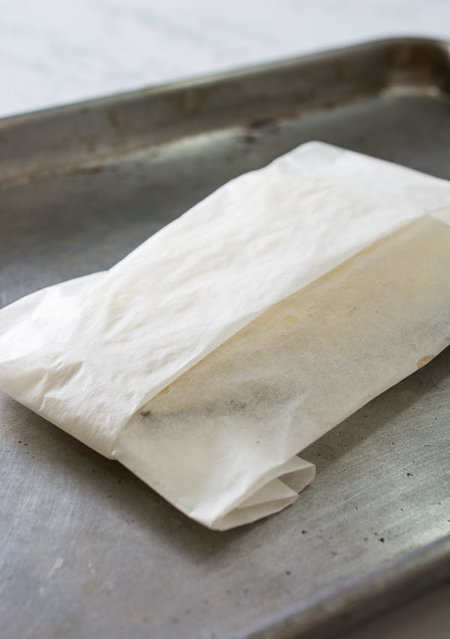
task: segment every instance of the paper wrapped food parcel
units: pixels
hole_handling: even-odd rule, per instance
[[[0,389],[108,458],[117,459],[180,510],[210,528],[226,529],[256,520],[288,506],[314,477],[314,466],[296,455],[364,404],[429,361],[450,343],[450,216],[428,214],[450,204],[450,183],[395,165],[314,141],[296,148],[265,167],[232,180],[152,237],[108,271],[45,288],[0,310]]]

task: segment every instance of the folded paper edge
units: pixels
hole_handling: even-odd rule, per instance
[[[253,522],[262,518],[278,512],[296,501],[299,493],[313,481],[316,473],[315,465],[295,455],[283,463],[272,466],[252,479],[250,483],[241,490],[236,498],[228,502],[225,508],[218,508],[212,513],[209,504],[204,509],[200,506],[196,508],[184,503],[178,499],[176,495],[170,494],[164,489],[164,484],[157,481],[143,456],[143,448],[132,436],[122,438],[120,447],[114,451],[114,458],[181,512],[199,523],[213,530],[223,531]]]
[[[449,226],[450,226],[450,207],[446,207],[446,208],[441,209],[431,212],[429,215],[439,221]]]
[[[209,526],[211,529],[223,531],[236,527],[248,524],[278,512],[297,501],[299,493],[303,491],[314,479],[316,472],[316,466],[297,456],[286,463],[289,464],[293,461],[299,465],[298,469],[285,474],[283,469],[278,469],[278,475],[253,492],[246,493],[240,502],[223,515],[212,521]]]

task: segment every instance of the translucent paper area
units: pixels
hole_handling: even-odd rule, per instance
[[[295,455],[371,399],[427,363],[450,343],[450,226],[426,215],[378,242],[305,288],[275,305],[169,386],[137,413],[118,437],[114,453],[117,458],[187,514],[211,527],[223,529],[242,524],[283,508],[297,498],[297,493],[314,478],[314,467]]]
[[[422,215],[450,203],[450,183],[400,167],[318,143],[308,143],[277,160],[267,167],[233,180],[150,239],[107,272],[64,283],[26,297],[0,312],[0,387],[10,395],[103,454],[118,459],[185,513],[209,526],[223,529],[251,521],[286,506],[313,477],[314,468],[295,455],[356,409],[427,361],[449,344],[450,324],[450,230],[444,221]]]

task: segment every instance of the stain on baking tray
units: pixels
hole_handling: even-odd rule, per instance
[[[431,82],[446,93],[450,90],[450,78],[448,56],[447,51],[443,48],[437,48],[430,43],[426,42],[422,42],[410,43],[406,42],[401,45],[397,43],[388,48],[386,56],[387,67],[391,74],[391,84],[395,84],[396,75],[401,83],[404,76],[412,74],[415,82],[423,84]]]
[[[171,94],[167,97],[176,112],[182,115],[189,114],[197,114],[201,113],[205,105],[214,94],[216,90],[214,86],[203,86],[181,91],[177,91]]]
[[[252,121],[248,124],[248,128],[243,139],[245,143],[251,144],[258,140],[262,136],[269,133],[273,134],[277,132],[281,121],[289,117],[293,117],[294,114],[290,114],[280,115],[263,118],[258,118]]]
[[[112,128],[116,133],[120,133],[121,131],[121,123],[117,113],[115,109],[111,108],[113,109],[108,109],[107,114],[107,118]]]
[[[89,175],[99,174],[99,173],[103,172],[104,168],[105,167],[97,165],[95,166],[81,167],[77,167],[71,171],[72,174]]]

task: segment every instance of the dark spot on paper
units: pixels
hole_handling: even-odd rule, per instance
[[[379,540],[381,543],[384,543],[385,539],[384,537],[380,537]]]
[[[148,411],[144,411],[139,414],[144,418],[148,418],[151,414],[151,411],[147,410]]]
[[[302,536],[303,535],[308,533],[308,530],[305,530],[305,529],[301,531]]]
[[[232,410],[241,411],[245,410],[246,406],[247,406],[246,402],[233,399],[232,398],[229,402],[230,409]]]
[[[290,576],[291,575],[291,571],[290,570],[286,570],[285,573],[286,575]]]
[[[413,473],[410,472],[406,473],[407,478],[408,477],[411,477],[413,475],[411,474]]]

